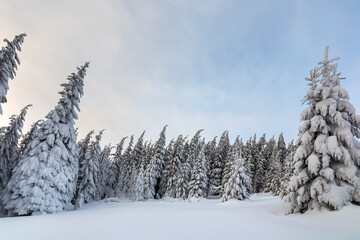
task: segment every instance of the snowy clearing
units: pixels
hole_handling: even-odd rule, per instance
[[[65,212],[55,214],[24,217],[0,218],[0,232],[5,240],[18,239],[125,239],[208,239],[318,239],[360,239],[360,230],[359,226],[360,214],[360,208],[354,205],[346,206],[340,211],[329,212],[325,211],[319,213],[310,211],[302,215],[284,215],[286,207],[279,197],[275,197],[268,194],[256,194],[251,196],[250,200],[241,201],[233,200],[223,203],[218,199],[209,200],[205,199],[198,202],[180,202],[175,199],[153,200],[142,202],[133,202],[123,199],[117,202],[105,201],[84,205],[81,210]]]

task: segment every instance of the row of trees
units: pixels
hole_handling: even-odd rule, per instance
[[[290,213],[303,212],[309,209],[326,207],[332,209],[339,209],[350,202],[360,203],[360,145],[357,140],[360,136],[360,116],[355,115],[355,109],[348,101],[349,97],[346,91],[340,87],[340,74],[336,72],[336,58],[328,61],[327,49],[324,60],[310,72],[310,88],[303,101],[310,105],[301,114],[302,124],[299,129],[299,137],[296,144],[291,143],[286,146],[282,133],[277,139],[273,137],[266,141],[265,135],[257,139],[256,135],[244,142],[239,137],[231,144],[226,130],[218,140],[205,141],[200,130],[190,139],[181,135],[166,144],[166,125],[155,144],[144,142],[144,132],[134,144],[134,137],[124,138],[114,147],[107,145],[102,149],[100,145],[103,130],[93,137],[94,131],[89,132],[85,138],[77,142],[77,134],[74,127],[80,100],[83,95],[83,83],[88,63],[78,68],[76,73],[69,75],[66,83],[62,84],[58,105],[45,116],[45,120],[40,120],[33,125],[28,133],[22,136],[22,128],[29,105],[24,108],[18,116],[11,116],[9,126],[0,128],[0,200],[1,210],[7,215],[22,215],[60,212],[72,203],[78,209],[82,204],[111,197],[127,197],[136,201],[169,197],[182,199],[205,198],[211,196],[220,196],[224,202],[230,199],[247,199],[250,194],[266,191],[282,197],[290,204]],[[21,34],[12,41],[4,40],[8,45],[0,50],[0,85],[1,103],[6,102],[6,95],[8,88],[8,80],[13,78],[19,61],[17,54],[26,34]],[[125,140],[129,144],[124,148]]]

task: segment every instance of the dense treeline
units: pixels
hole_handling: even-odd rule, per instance
[[[302,123],[297,141],[286,144],[282,132],[277,138],[273,137],[266,139],[266,133],[259,138],[255,135],[245,141],[238,136],[232,143],[226,130],[220,137],[207,140],[201,136],[202,129],[198,131],[190,138],[179,135],[176,139],[166,140],[166,125],[155,142],[144,141],[145,131],[136,139],[132,136],[122,138],[116,146],[106,145],[102,148],[100,144],[104,130],[98,132],[90,131],[83,140],[78,141],[74,123],[78,117],[76,111],[80,111],[79,103],[83,93],[84,80],[89,63],[77,68],[77,72],[69,75],[66,83],[61,84],[62,88],[58,105],[46,115],[44,119],[33,124],[29,132],[22,136],[22,130],[29,105],[24,108],[19,115],[10,116],[10,125],[0,128],[0,204],[2,213],[8,215],[29,215],[59,212],[70,206],[80,208],[83,204],[108,198],[128,198],[134,201],[141,201],[149,199],[174,198],[180,199],[221,198],[223,202],[232,199],[244,200],[254,193],[267,192],[283,197],[290,205],[290,213],[303,212],[309,209],[320,208],[338,209],[351,202],[360,203],[360,144],[357,139],[360,135],[360,116],[355,115],[355,109],[348,101],[349,97],[346,91],[340,87],[340,74],[336,72],[336,58],[328,60],[326,48],[325,59],[310,72],[310,88],[303,101],[309,105],[301,114]],[[17,66],[20,62],[17,54],[26,34],[21,34],[12,41],[4,40],[8,45],[0,50],[0,91],[1,103],[5,103],[9,80],[14,78]]]

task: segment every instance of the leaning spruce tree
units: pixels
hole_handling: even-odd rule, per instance
[[[202,148],[201,148],[197,158],[195,160],[194,165],[192,169],[191,179],[189,183],[189,192],[188,197],[189,199],[194,198],[204,198],[207,196],[208,176],[207,178],[206,167],[206,159],[204,149],[205,151],[205,145],[203,144]]]
[[[340,58],[334,58],[328,61],[328,47],[326,47],[324,60],[318,63],[320,66],[310,71],[310,78],[306,78],[310,83],[311,87],[303,100],[310,106],[302,111],[301,116],[303,123],[299,129],[298,145],[294,157],[294,174],[291,178],[289,184],[289,193],[285,196],[285,200],[290,203],[289,213],[304,212],[311,209],[327,208],[330,209],[339,209],[351,202],[355,202],[360,203],[360,179],[359,175],[360,155],[360,145],[356,138],[360,137],[359,126],[360,128],[360,116],[355,115],[355,109],[349,101],[349,97],[347,91],[340,86],[340,73],[336,72],[337,64],[332,62]],[[320,82],[319,86],[316,84]]]
[[[0,139],[0,197],[6,188],[6,186],[11,177],[13,170],[17,164],[18,154],[20,153],[18,144],[21,136],[26,114],[28,109],[32,105],[28,105],[22,109],[20,115],[12,115],[10,118],[10,122],[9,126],[4,127],[0,129],[1,130]]]
[[[26,35],[24,33],[14,37],[14,41],[10,41],[6,39],[3,41],[7,43],[7,46],[2,48],[0,51],[0,114],[3,114],[1,103],[8,102],[6,97],[9,86],[8,82],[10,78],[13,79],[16,74],[17,65],[20,64],[20,61],[17,54],[17,51],[21,51],[21,45],[23,42]]]
[[[160,179],[163,166],[165,151],[166,138],[165,134],[167,125],[165,125],[162,130],[159,138],[155,144],[153,150],[152,158],[151,159],[145,170],[144,177],[145,181],[144,184],[145,198],[148,199],[155,198],[156,196],[156,187]]]
[[[74,195],[78,168],[76,148],[76,136],[74,126],[74,119],[78,118],[75,108],[79,111],[79,106],[80,98],[83,94],[83,82],[89,63],[85,63],[84,66],[78,68],[78,72],[72,74],[67,78],[68,82],[60,85],[64,88],[60,93],[61,97],[57,106],[46,115],[46,120],[40,124],[37,133],[37,137],[28,143],[25,150],[19,158],[19,162],[15,169],[7,187],[7,192],[2,200],[9,215],[22,215],[33,214],[54,213],[64,210],[66,205],[70,202]]]

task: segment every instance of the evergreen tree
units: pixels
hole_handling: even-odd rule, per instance
[[[10,214],[22,215],[31,214],[53,213],[64,210],[65,206],[70,202],[73,197],[76,186],[76,177],[78,170],[76,139],[74,124],[74,119],[77,119],[75,108],[79,110],[79,104],[80,98],[83,94],[83,78],[85,77],[87,64],[79,68],[77,73],[71,74],[68,78],[68,82],[61,85],[63,89],[60,93],[61,97],[57,106],[46,116],[46,120],[40,124],[37,133],[37,137],[30,141],[26,147],[24,152],[19,158],[19,162],[15,169],[7,187],[7,193],[3,199],[6,208]]]
[[[161,174],[162,172],[165,153],[165,149],[166,139],[165,133],[167,125],[165,125],[162,130],[159,138],[155,144],[154,146],[153,153],[152,157],[145,171],[145,181],[144,185],[145,191],[145,198],[147,199],[152,198],[156,198],[157,190],[159,187]]]
[[[279,195],[280,187],[281,174],[280,172],[282,168],[280,162],[279,153],[278,155],[277,149],[278,148],[274,147],[272,154],[270,158],[270,167],[268,173],[267,171],[266,179],[265,192],[270,192],[274,194],[275,195]]]
[[[75,208],[80,208],[83,203],[89,203],[100,200],[99,183],[99,178],[100,170],[99,161],[101,150],[100,143],[102,136],[103,130],[98,133],[95,137],[95,141],[92,141],[88,146],[85,153],[84,160],[79,171],[79,179],[81,179],[78,186],[77,197],[75,201]],[[85,139],[86,142],[88,136]],[[91,135],[91,131],[90,133],[88,135]]]
[[[255,167],[254,170],[254,177],[252,183],[253,192],[256,193],[263,191],[265,178],[267,164],[264,151],[264,148],[266,144],[265,134],[263,134],[263,135],[259,140],[257,144],[257,153],[258,153],[254,158]]]
[[[230,174],[232,166],[232,159],[233,161],[231,154],[227,154],[227,155],[223,171],[222,182],[222,188],[223,190],[227,181],[228,183],[229,177],[230,179]],[[233,151],[237,151],[235,152],[238,153],[240,152],[240,139],[238,135],[234,143],[231,147],[229,151],[229,153]]]
[[[189,183],[189,193],[188,198],[200,198],[204,197],[204,199],[207,195],[207,190],[208,180],[206,172],[206,164],[205,151],[204,153],[205,148],[205,144],[203,144],[203,145],[198,156],[195,161],[192,170],[191,179]]]
[[[36,138],[37,132],[39,128],[39,126],[43,120],[39,120],[37,121],[31,125],[30,130],[24,135],[19,144],[19,147],[16,155],[19,156],[24,152],[26,147],[29,143],[29,142],[33,141],[34,138]]]
[[[8,83],[9,79],[13,79],[16,74],[17,67],[20,63],[17,53],[17,51],[21,51],[21,45],[23,42],[26,35],[24,33],[14,37],[14,41],[10,41],[6,39],[3,41],[7,43],[7,46],[2,48],[0,51],[0,114],[4,113],[3,112],[1,104],[7,102],[7,97],[6,99],[7,92],[9,88],[9,84]]]
[[[248,188],[249,190],[251,183],[250,177],[248,176],[244,167],[244,162],[240,155],[234,147],[230,154],[231,169],[230,176],[225,185],[222,197],[222,202],[227,201],[231,199],[236,199],[240,200],[247,199],[249,196]]]
[[[106,196],[109,197],[114,197],[115,195],[115,191],[116,187],[118,184],[120,176],[120,171],[122,163],[123,165],[122,156],[122,152],[124,143],[127,137],[123,137],[125,138],[122,138],[119,144],[117,144],[115,152],[110,158],[109,167],[109,172],[106,182],[107,180],[106,187]]]
[[[110,160],[111,150],[112,148],[110,144],[108,145],[106,145],[102,151],[101,151],[99,159],[99,164],[100,168],[99,171],[99,183],[98,187],[100,196],[100,199],[104,199],[106,195],[107,180],[109,173]]]
[[[340,86],[340,73],[336,72],[337,64],[332,62],[340,58],[328,59],[328,46],[326,48],[324,61],[318,62],[320,66],[311,71],[309,80],[311,87],[303,100],[310,106],[302,111],[301,116],[303,123],[299,129],[298,145],[294,157],[294,173],[290,180],[289,187],[289,193],[284,199],[291,204],[290,213],[304,212],[310,209],[326,208],[331,209],[340,209],[351,201],[360,203],[360,181],[359,176],[360,154],[359,143],[356,138],[360,138],[360,117],[355,114],[355,109],[349,101],[349,97],[347,91]],[[320,79],[320,86],[317,85]]]
[[[216,195],[221,194],[222,190],[222,185],[221,187],[222,179],[222,174],[225,163],[225,160],[227,155],[230,148],[230,144],[229,140],[228,131],[225,131],[222,135],[219,141],[219,143],[216,149],[215,154],[215,158],[213,164],[211,168],[210,179],[210,194],[212,195]]]
[[[198,130],[189,143],[187,148],[188,148],[186,156],[186,158],[184,158],[184,162],[182,162],[179,176],[177,180],[176,189],[176,198],[179,198],[186,199],[188,195],[189,186],[189,182],[191,178],[191,173],[193,165],[193,163],[197,157],[196,155],[198,151],[198,147],[199,143],[200,135],[203,130],[203,129],[199,130]]]
[[[92,134],[95,132],[92,130],[86,135],[84,139],[80,140],[77,144],[77,151],[79,167],[78,166],[77,182],[76,189],[73,200],[73,203],[75,203],[76,199],[78,199],[79,190],[80,188],[80,184],[87,173],[84,170],[88,169],[83,166],[87,165],[87,161],[85,157],[88,150]]]
[[[175,142],[173,148],[173,152],[169,162],[167,166],[166,164],[167,174],[167,178],[165,185],[165,191],[164,195],[167,196],[175,198],[176,196],[176,185],[178,177],[180,173],[181,164],[184,160],[183,156],[184,146],[184,140],[182,136],[183,135],[180,135]]]
[[[123,156],[122,154],[122,159],[119,171],[119,180],[115,189],[115,196],[119,197],[120,196],[121,196],[123,192],[124,194],[128,192],[130,188],[131,176],[132,164],[131,166],[132,157],[131,153],[133,148],[133,144],[134,138],[132,134],[128,146],[125,150]]]
[[[218,137],[214,137],[212,141],[208,142],[205,147],[205,153],[206,161],[207,173],[208,179],[210,179],[211,171],[211,167],[214,166],[214,161],[215,157],[216,145],[217,145],[216,138]],[[209,182],[208,180],[208,184],[209,186]],[[209,191],[209,187],[208,185],[208,189]]]
[[[172,139],[166,148],[164,158],[164,164],[161,175],[160,185],[159,194],[161,197],[165,195],[167,184],[170,177],[171,171],[172,169],[171,162],[174,156],[174,140]]]
[[[129,177],[127,182],[128,188],[127,187],[128,191],[124,194],[131,199],[134,194],[137,176],[138,175],[138,171],[141,161],[143,158],[144,151],[145,147],[143,143],[143,137],[144,139],[145,130],[140,136],[137,141],[131,153],[130,171],[128,174]]]
[[[282,178],[280,182],[280,195],[282,198],[289,193],[288,191],[288,187],[290,179],[292,175],[294,169],[292,168],[294,167],[293,160],[295,152],[295,147],[293,143],[293,141],[291,141],[287,148],[287,155],[286,155],[284,164],[283,169],[284,173]]]
[[[10,118],[10,122],[9,126],[1,128],[0,143],[0,196],[2,196],[4,190],[5,190],[8,183],[11,177],[13,169],[14,169],[18,162],[19,146],[19,140],[21,136],[26,114],[28,109],[32,105],[28,105],[22,109],[20,115],[12,115]]]

